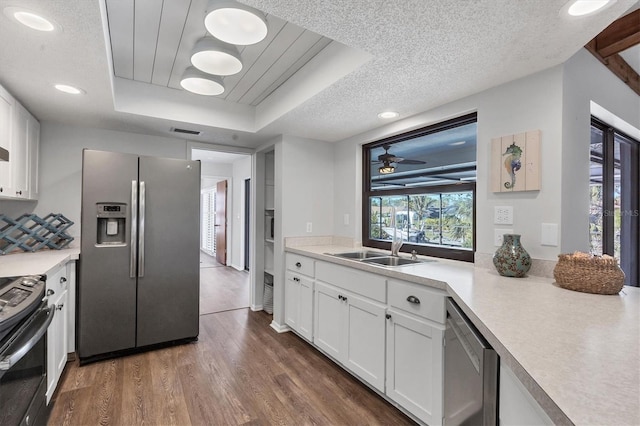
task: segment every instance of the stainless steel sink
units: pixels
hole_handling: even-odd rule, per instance
[[[387,256],[383,257],[378,257],[374,258],[364,259],[361,261],[364,263],[374,264],[384,266],[400,266],[416,264],[424,263],[424,260],[414,260],[406,258],[395,257],[391,256]]]
[[[359,251],[357,252],[350,252],[331,254],[334,256],[350,259],[360,260],[364,259],[388,256],[383,253],[376,252],[370,251]]]

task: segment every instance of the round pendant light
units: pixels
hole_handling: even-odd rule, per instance
[[[261,41],[267,36],[267,27],[265,18],[261,12],[248,6],[243,5],[232,1],[226,1],[212,0],[208,7],[204,22],[206,28],[209,33],[218,39],[230,44],[239,45],[251,45]]]
[[[210,96],[220,95],[225,91],[224,86],[220,77],[204,73],[194,67],[189,67],[185,72],[181,81],[180,84],[184,89],[190,92],[201,95]]]
[[[243,65],[238,50],[235,46],[225,43],[210,37],[205,37],[197,42],[193,50],[191,58],[191,62],[193,66],[202,71],[211,74],[225,76],[236,74],[241,71]]]

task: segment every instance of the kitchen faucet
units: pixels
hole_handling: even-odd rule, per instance
[[[391,223],[393,230],[391,245],[391,256],[399,257],[399,251],[403,243],[402,232],[398,233],[396,222],[396,211],[395,207],[392,207],[392,214]]]

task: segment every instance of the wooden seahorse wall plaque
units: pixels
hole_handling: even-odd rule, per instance
[[[541,130],[535,130],[492,139],[492,192],[533,191],[540,190],[540,150]]]

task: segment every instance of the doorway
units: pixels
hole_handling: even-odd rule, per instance
[[[200,315],[234,309],[245,308],[250,305],[251,272],[247,271],[246,255],[247,239],[246,219],[248,207],[246,203],[246,181],[252,178],[252,157],[247,153],[216,152],[197,143],[198,147],[190,146],[190,154],[192,159],[201,161],[201,170],[202,216],[201,223],[203,238],[207,235],[205,228],[210,227],[209,240],[216,250],[202,250],[200,257]]]
[[[245,206],[244,229],[245,229],[244,240],[244,269],[249,272],[250,258],[250,222],[251,202],[250,204],[251,196],[251,178],[245,180],[245,195],[244,200]]]

